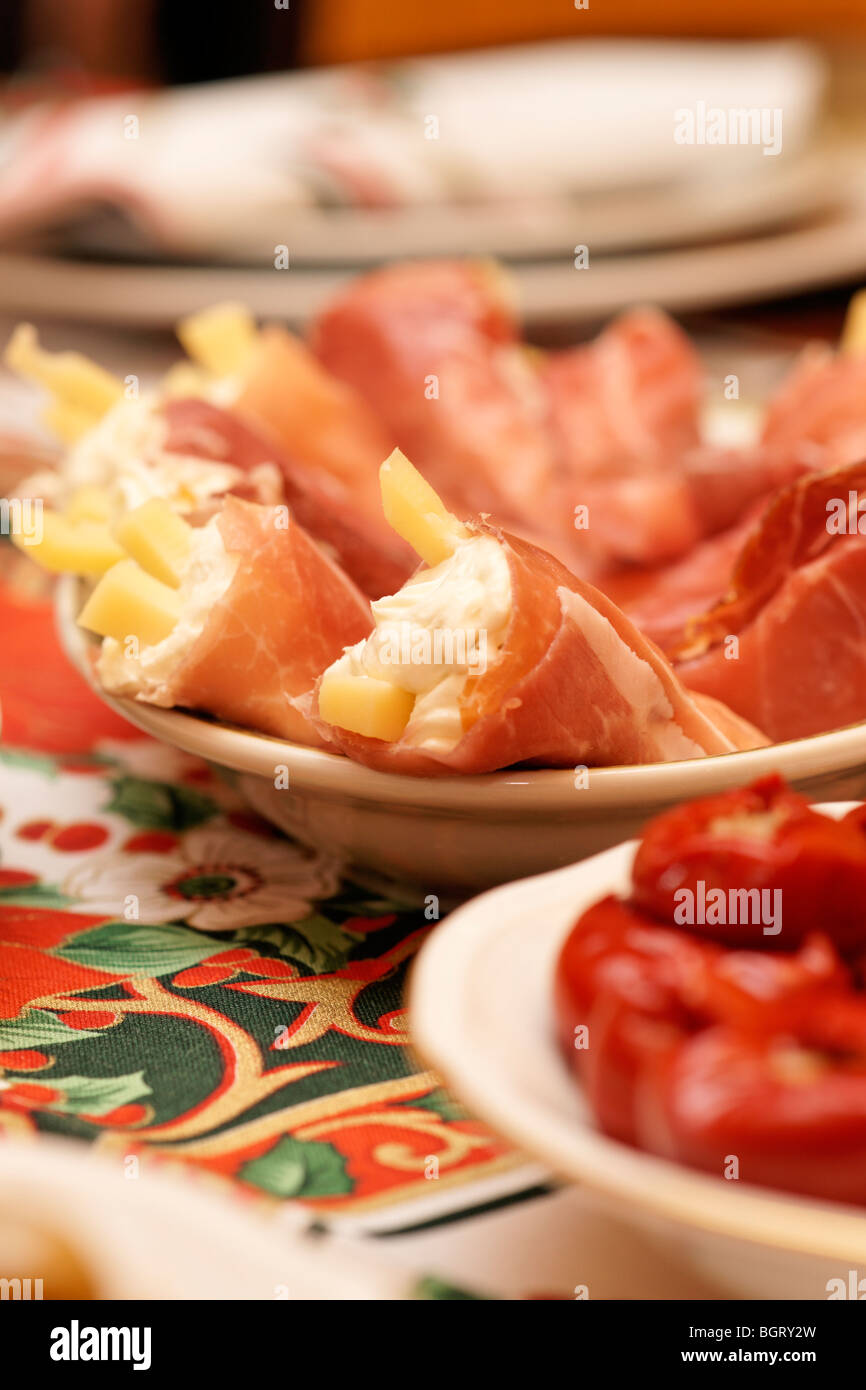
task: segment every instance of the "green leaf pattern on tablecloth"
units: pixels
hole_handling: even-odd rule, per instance
[[[13,905],[23,907],[32,907],[65,909],[72,900],[54,885],[45,883],[35,883],[0,887],[0,905]]]
[[[49,1084],[53,1090],[61,1092],[63,1097],[51,1101],[51,1108],[61,1113],[99,1116],[108,1114],[122,1106],[151,1095],[151,1089],[145,1081],[143,1071],[107,1077],[90,1077],[75,1075],[64,1077],[51,1076]]]
[[[111,798],[106,809],[128,819],[131,823],[144,829],[163,829],[186,830],[204,823],[215,815],[219,809],[213,799],[189,787],[130,776],[124,776],[111,781]]]
[[[465,1116],[405,1048],[404,984],[411,957],[430,926],[416,897],[367,876],[362,884],[340,876],[340,867],[261,827],[243,804],[190,759],[168,783],[164,750],[153,749],[160,774],[148,779],[145,742],[119,757],[83,755],[74,766],[24,754],[11,759],[0,801],[0,1124],[104,1141],[111,1150],[182,1160],[276,1197],[306,1201],[322,1213],[436,1200],[438,1185],[425,1180],[429,1155],[438,1155],[451,1197],[458,1181],[511,1163],[503,1144]],[[126,896],[133,898],[138,920],[124,918]]]
[[[340,924],[319,913],[293,925],[244,928],[237,931],[234,938],[236,942],[266,943],[275,947],[281,955],[307,967],[317,973],[332,972],[345,964],[353,947],[357,945],[360,936],[346,931]]]
[[[347,1173],[345,1160],[330,1142],[300,1141],[288,1136],[280,1139],[269,1152],[245,1164],[237,1175],[243,1180],[274,1196],[284,1198],[311,1198],[337,1196],[352,1191],[352,1183]]]
[[[98,1030],[68,1027],[55,1013],[46,1010],[32,1009],[12,1020],[0,1020],[0,1051],[14,1051],[39,1048],[55,1048],[66,1043],[77,1043],[85,1039],[99,1037]]]
[[[81,934],[57,949],[56,954],[64,959],[95,969],[119,973],[157,977],[181,971],[226,948],[226,940],[213,938],[183,926],[149,926],[133,922],[113,921]]]

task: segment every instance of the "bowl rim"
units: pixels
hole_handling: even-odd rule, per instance
[[[505,932],[519,911],[533,927],[526,935],[535,952],[539,947],[539,923],[546,952],[545,999],[535,997],[525,969],[521,974],[528,1028],[544,1017],[551,1024],[542,1041],[532,1043],[534,1064],[556,1065],[568,1087],[579,1089],[560,1054],[552,1025],[552,966],[578,912],[606,891],[620,891],[637,843],[633,839],[576,864],[488,890],[452,912],[426,940],[409,973],[408,1014],[415,1052],[434,1069],[466,1108],[538,1163],[570,1183],[578,1183],[609,1200],[638,1209],[644,1217],[713,1236],[825,1259],[866,1261],[866,1209],[719,1178],[626,1145],[605,1135],[590,1118],[586,1123],[564,1114],[551,1118],[551,1109],[530,1090],[521,1092],[506,1071],[479,1062],[465,1021],[477,1013],[468,992],[480,975],[478,964],[493,936]],[[569,916],[551,923],[549,907],[572,890],[575,900]],[[850,803],[823,803],[823,809],[847,807]],[[587,877],[596,885],[587,893]],[[581,879],[585,897],[578,897]]]
[[[90,656],[96,645],[75,622],[80,603],[80,580],[64,574],[56,585],[55,610],[59,637],[69,659],[99,697],[125,719],[163,742],[238,772],[250,773],[273,781],[279,769],[287,768],[290,787],[337,798],[446,812],[455,816],[470,816],[480,810],[498,820],[523,819],[530,811],[585,818],[603,811],[651,808],[727,790],[777,770],[799,786],[837,772],[866,766],[866,719],[830,732],[759,748],[679,761],[586,769],[587,786],[576,786],[574,769],[510,769],[484,774],[419,777],[374,770],[339,754],[284,740],[203,716],[106,693],[95,677]]]

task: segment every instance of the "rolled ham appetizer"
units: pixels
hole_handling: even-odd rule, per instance
[[[762,437],[765,444],[797,451],[812,471],[834,468],[862,461],[866,456],[866,291],[862,291],[851,300],[839,348],[812,343],[803,350],[793,368],[769,403],[766,411]]]
[[[20,325],[7,348],[6,360],[13,369],[47,387],[53,398],[45,418],[71,445],[57,477],[34,479],[38,492],[64,511],[82,491],[100,491],[107,521],[155,496],[167,499],[175,510],[201,521],[228,493],[265,504],[286,503],[305,530],[323,545],[368,596],[377,597],[402,583],[415,565],[410,549],[385,525],[378,496],[378,467],[391,445],[370,427],[366,433],[346,389],[335,379],[328,394],[325,371],[305,348],[280,328],[257,331],[251,317],[238,306],[224,304],[187,319],[178,329],[197,361],[178,364],[156,388],[139,393],[79,354],[45,352],[29,325]],[[275,428],[287,416],[306,423],[306,433]],[[344,471],[327,465],[339,451]]]
[[[292,702],[343,649],[369,630],[370,612],[365,596],[282,507],[266,507],[228,496],[215,516],[202,527],[190,527],[158,498],[131,512],[116,530],[126,555],[106,569],[79,616],[80,625],[104,637],[96,668],[101,684],[111,693],[162,706],[184,706],[279,737],[314,745],[322,741],[307,718]]]
[[[540,373],[548,397],[551,425],[572,503],[587,508],[588,524],[580,539],[603,573],[621,565],[662,566],[689,554],[705,540],[738,523],[752,503],[808,470],[799,453],[783,447],[719,448],[701,441],[702,368],[696,351],[683,331],[662,311],[644,308],[621,314],[592,343],[547,355]]]
[[[386,428],[392,443],[408,454],[448,506],[461,515],[487,513],[498,522],[574,562],[578,548],[569,501],[560,488],[563,480],[547,418],[547,406],[534,358],[520,341],[507,279],[492,263],[438,261],[394,265],[359,278],[338,295],[313,324],[309,341],[327,370],[360,395]]]
[[[397,450],[381,469],[385,512],[426,563],[398,592],[373,604],[375,630],[341,656],[320,678],[310,707],[317,727],[336,748],[373,768],[417,775],[488,772],[517,763],[558,767],[641,763],[698,757],[761,744],[763,736],[730,713],[695,699],[682,685],[663,656],[603,594],[575,577],[549,554],[482,521],[462,525]]]
[[[773,741],[809,736],[866,718],[866,648],[861,638],[866,622],[866,521],[860,511],[862,495],[866,510],[866,463],[803,477],[779,493],[745,541],[728,582],[725,597],[669,637],[669,650],[681,679],[693,689],[722,700],[743,717],[758,724]]]

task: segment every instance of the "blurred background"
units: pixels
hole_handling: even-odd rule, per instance
[[[256,311],[302,325],[352,273],[405,257],[488,255],[508,264],[529,336],[541,343],[580,339],[629,303],[656,300],[713,343],[732,327],[756,353],[837,332],[848,294],[866,275],[866,5],[860,0],[714,0],[700,6],[672,0],[651,7],[637,0],[484,0],[403,7],[362,0],[264,0],[208,8],[151,0],[0,0],[0,327],[20,317],[75,326],[83,347],[104,347],[104,332],[122,333],[158,366],[172,321],[212,300],[242,298]]]

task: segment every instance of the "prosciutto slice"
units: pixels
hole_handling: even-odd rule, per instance
[[[163,409],[168,425],[167,450],[228,463],[243,471],[247,482],[234,490],[257,499],[264,480],[268,500],[284,499],[298,524],[329,551],[364,593],[373,599],[402,585],[416,563],[409,549],[386,524],[378,502],[378,521],[372,521],[354,505],[350,491],[335,476],[312,470],[257,433],[234,414],[197,397],[168,401]]]
[[[310,343],[328,371],[359,395],[456,515],[482,514],[553,553],[574,572],[595,581],[625,565],[657,566],[679,560],[705,539],[734,524],[754,501],[805,467],[782,450],[719,450],[701,444],[700,426],[702,375],[699,357],[681,329],[663,312],[644,308],[622,315],[592,342],[574,349],[542,354],[523,346],[500,275],[480,264],[439,262],[392,266],[355,281],[317,318]]]
[[[688,338],[665,313],[643,308],[620,316],[590,344],[548,356],[541,373],[549,396],[551,422],[573,502],[589,508],[585,547],[602,569],[621,564],[656,566],[685,557],[703,540],[735,524],[754,501],[807,470],[806,462],[794,451],[773,446],[745,449],[720,448],[701,443],[699,418],[702,390],[700,361]]]
[[[700,443],[699,412],[701,397],[701,370],[698,356],[685,334],[661,311],[645,308],[621,315],[591,343],[548,355],[540,371],[548,399],[552,428],[571,482],[579,484],[594,478],[666,469],[672,460]]]
[[[392,744],[317,722],[317,726],[334,746],[358,761],[381,770],[429,776],[451,773],[484,773],[515,764],[534,764],[552,767],[628,764],[698,757],[763,744],[762,735],[726,710],[717,722],[715,706],[702,707],[683,686],[664,657],[601,592],[574,576],[555,558],[527,542],[482,523],[476,531],[495,537],[506,553],[511,578],[512,614],[503,649],[483,674],[468,678],[460,701],[464,734],[449,752],[431,753],[413,746],[406,734]]]
[[[261,331],[232,409],[280,447],[295,462],[321,483],[338,483],[356,511],[374,524],[382,525],[378,486],[378,467],[395,445],[385,418],[378,419],[358,392],[326,370],[304,342],[279,326],[269,326]]]
[[[605,578],[602,583],[604,590],[627,614],[645,636],[667,652],[675,648],[681,642],[690,621],[720,601],[727,590],[736,561],[749,534],[763,510],[763,506],[752,510],[736,526],[700,542],[690,553],[673,563],[659,567],[622,570]]]
[[[826,346],[813,344],[806,348],[767,408],[762,437],[766,445],[798,450],[802,458],[814,471],[856,463],[866,457],[866,353],[836,353]]]
[[[546,418],[546,404],[533,361],[519,341],[515,321],[503,291],[504,279],[487,264],[464,262],[402,264],[362,277],[336,298],[312,326],[311,343],[326,368],[357,391],[385,425],[393,442],[408,454],[450,508],[459,515],[485,513],[525,534],[530,530],[560,552],[574,547],[572,516],[559,489],[560,472]]]
[[[201,632],[169,678],[160,703],[188,706],[278,737],[316,744],[322,741],[305,716],[289,701],[304,692],[346,645],[358,641],[370,630],[370,608],[363,595],[296,522],[279,526],[276,510],[228,497],[217,522],[226,550],[239,556],[238,567],[224,595],[213,606]]]
[[[780,492],[749,537],[738,558],[725,597],[691,622],[668,646],[682,680],[693,689],[721,699],[742,716],[758,724],[774,741],[807,736],[866,718],[866,534],[860,534],[856,505],[848,514],[849,497],[857,500],[866,486],[866,463],[803,478]],[[841,531],[833,520],[841,507],[845,514]]]

